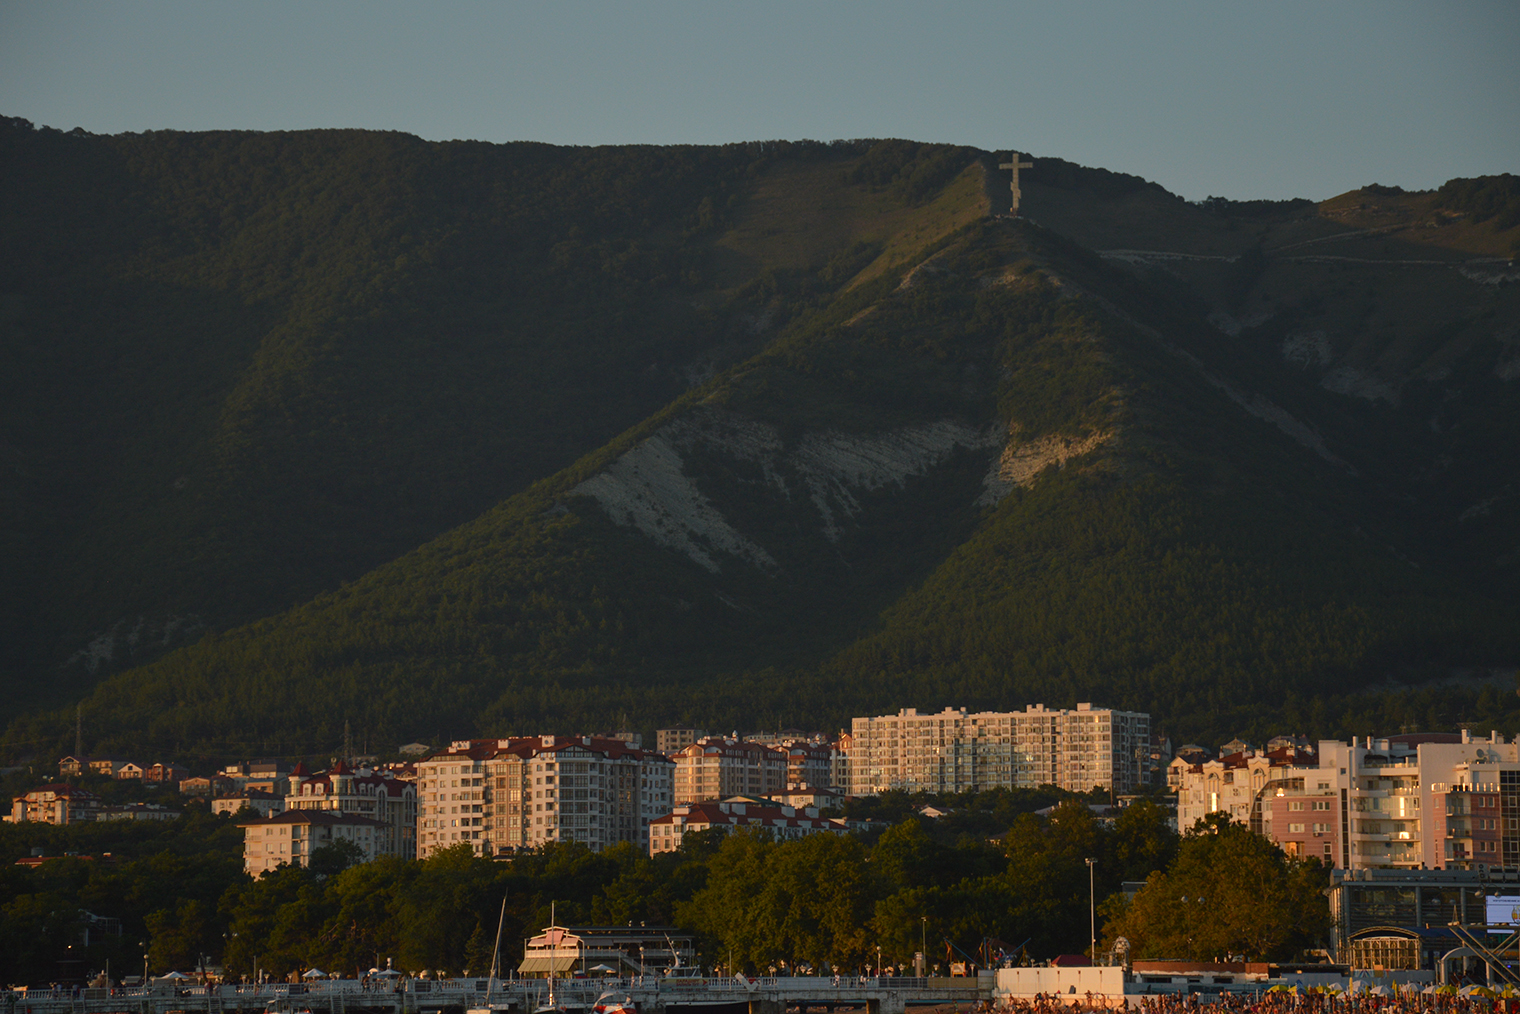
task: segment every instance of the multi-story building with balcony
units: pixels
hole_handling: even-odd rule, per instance
[[[418,854],[424,858],[436,850],[465,841],[484,856],[561,841],[580,841],[596,851],[624,840],[646,849],[648,823],[672,808],[672,761],[661,754],[640,750],[617,738],[544,736],[512,739],[460,741],[419,761]]]
[[[1082,792],[1097,787],[1128,794],[1150,783],[1150,722],[1147,714],[1097,708],[1083,702],[1074,710],[1050,710],[1038,703],[1021,712],[968,714],[967,710],[948,708],[937,714],[922,714],[907,708],[894,715],[853,719],[848,751],[851,795],[870,795],[893,789],[951,792],[1008,787],[1035,787],[1047,784]]]
[[[250,817],[237,825],[245,831],[245,871],[255,878],[282,865],[307,866],[314,850],[338,841],[347,841],[359,849],[358,862],[369,862],[380,856],[377,846],[385,832],[385,826],[369,818],[331,810],[293,809],[266,817]]]
[[[1476,740],[1465,730],[1459,734],[1411,734],[1380,739],[1354,737],[1350,743],[1322,741],[1316,754],[1294,748],[1236,754],[1179,769],[1182,776],[1178,805],[1179,825],[1184,831],[1208,813],[1224,811],[1274,840],[1291,854],[1317,858],[1340,869],[1439,869],[1520,866],[1520,747],[1495,733],[1485,740]]]
[[[376,854],[411,859],[416,857],[417,788],[411,780],[397,776],[389,770],[376,770],[366,767],[352,768],[340,759],[330,770],[311,773],[300,763],[289,777],[290,792],[284,796],[284,810],[320,810],[351,814],[375,820],[383,828],[374,842]]]
[[[706,737],[674,754],[674,803],[689,803],[740,795],[761,797],[787,789],[789,756],[786,749],[755,742],[714,737]]]
[[[11,812],[3,817],[5,822],[16,823],[36,822],[62,825],[95,820],[101,804],[99,799],[95,794],[64,783],[45,785],[13,798]]]
[[[807,788],[829,790],[847,790],[848,780],[842,782],[837,780],[841,770],[840,759],[844,754],[838,743],[826,742],[792,741],[780,745],[786,754],[785,786],[787,790],[801,790]]]

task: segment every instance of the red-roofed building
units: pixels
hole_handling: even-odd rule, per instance
[[[71,755],[63,758],[59,761],[59,772],[62,779],[81,777],[90,770],[91,757],[83,755]]]
[[[1292,739],[1274,739],[1282,748],[1241,752],[1190,765],[1180,753],[1171,770],[1179,776],[1178,825],[1184,831],[1207,814],[1223,812],[1277,842],[1290,855],[1317,860],[1345,870],[1471,868],[1478,866],[1520,866],[1520,776],[1520,744],[1496,733],[1479,740],[1465,730],[1459,733],[1416,733],[1384,738],[1354,736],[1349,743],[1325,739],[1311,752]]]
[[[676,803],[698,802],[736,795],[766,796],[787,789],[788,750],[759,743],[718,737],[705,737],[696,743],[675,753],[674,792]],[[805,762],[799,757],[798,772],[805,770]]]
[[[375,771],[367,767],[355,769],[340,759],[330,770],[311,774],[291,774],[290,792],[284,798],[284,810],[316,810],[346,813],[374,819],[386,829],[376,842],[376,854],[411,859],[416,857],[417,793],[415,784],[388,771]]]
[[[96,795],[66,783],[46,785],[14,798],[11,813],[3,818],[6,822],[15,823],[35,822],[62,825],[94,820],[101,803]]]
[[[1254,818],[1258,830],[1263,821],[1263,793],[1269,782],[1275,790],[1304,780],[1300,769],[1318,767],[1315,751],[1293,747],[1283,747],[1272,751],[1250,750],[1224,753],[1219,757],[1191,764],[1181,755],[1171,763],[1179,784],[1178,809],[1178,828],[1185,832],[1208,813],[1227,812],[1233,821],[1251,826]]]
[[[381,823],[358,815],[322,810],[288,810],[266,818],[251,818],[238,824],[245,832],[245,871],[255,877],[283,865],[308,866],[313,850],[337,841],[350,841],[362,851],[362,861],[371,861],[378,857],[377,845],[386,829]]]
[[[159,762],[150,766],[144,773],[144,780],[151,783],[172,784],[177,783],[190,776],[188,770],[177,764]]]
[[[765,830],[782,839],[795,839],[818,833],[845,834],[849,829],[845,820],[821,817],[815,808],[798,809],[788,806],[767,805],[750,800],[731,799],[701,802],[679,805],[671,812],[651,822],[649,829],[649,851],[651,855],[678,850],[685,834],[717,828],[729,833],[742,827]]]
[[[124,765],[130,763],[126,758],[104,757],[99,757],[88,760],[89,771],[107,777],[114,778]]]

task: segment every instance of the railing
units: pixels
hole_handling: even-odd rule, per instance
[[[471,978],[432,980],[413,979],[377,980],[365,985],[360,980],[346,979],[297,984],[279,983],[209,986],[154,983],[147,987],[106,989],[84,988],[23,989],[14,991],[18,1005],[67,1004],[76,1011],[83,1005],[125,1000],[136,1001],[132,1006],[159,1001],[161,1006],[182,998],[202,1001],[194,1007],[215,1010],[214,1004],[238,1007],[253,1006],[261,1002],[318,1002],[339,996],[398,997],[402,994],[448,994],[479,998],[487,992],[488,980]],[[593,1000],[600,992],[610,989],[628,993],[750,993],[813,994],[857,991],[975,991],[985,987],[989,980],[970,977],[938,978],[843,975],[769,976],[742,979],[732,976],[683,977],[654,975],[601,979],[556,979],[556,994]],[[507,979],[488,984],[491,992],[500,995],[546,993],[549,984],[543,979]]]

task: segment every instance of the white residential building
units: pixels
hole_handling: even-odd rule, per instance
[[[1488,739],[1473,739],[1466,730],[1456,734],[1410,734],[1385,738],[1354,737],[1351,742],[1321,741],[1316,752],[1294,747],[1239,753],[1200,763],[1172,762],[1179,779],[1178,822],[1184,832],[1209,813],[1224,812],[1275,841],[1291,855],[1317,858],[1332,867],[1344,869],[1520,867],[1520,746],[1493,732]]]
[[[282,865],[308,866],[312,851],[340,840],[351,842],[360,849],[360,862],[372,861],[380,854],[377,849],[386,826],[366,817],[326,810],[288,810],[269,817],[248,819],[238,824],[245,832],[245,871],[255,878]]]
[[[284,798],[284,809],[326,810],[363,816],[379,822],[385,829],[376,842],[377,854],[409,859],[416,858],[417,788],[411,779],[383,769],[377,770],[364,766],[354,769],[340,759],[329,771],[308,773],[302,763],[289,776],[290,791]]]
[[[61,825],[95,820],[101,805],[99,798],[93,793],[64,783],[45,785],[12,799],[12,811],[3,818],[5,822],[14,823],[40,822]]]
[[[674,803],[685,803],[716,799],[734,795],[765,796],[786,790],[789,758],[786,749],[755,742],[719,737],[706,737],[674,754]]]
[[[638,749],[621,740],[598,737],[543,736],[530,738],[460,741],[419,761],[418,857],[425,858],[437,849],[468,841],[480,855],[493,855],[558,841],[581,841],[595,851],[625,840],[645,849],[649,822],[672,808],[672,761],[661,754]]]
[[[967,710],[948,708],[937,714],[921,714],[910,708],[893,715],[853,719],[848,753],[851,795],[872,795],[891,789],[944,792],[1052,785],[1079,792],[1097,787],[1128,794],[1150,783],[1150,720],[1148,714],[1098,708],[1083,702],[1073,710],[1051,710],[1038,703],[1021,712],[968,714]]]

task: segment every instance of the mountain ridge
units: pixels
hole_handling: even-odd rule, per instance
[[[1269,291],[1302,263],[1250,263],[1265,218],[1302,233],[1301,206],[1235,214],[1233,231],[1255,230],[1234,261],[1129,264],[1031,222],[995,221],[987,153],[899,141],[799,148],[742,170],[758,178],[722,204],[690,192],[688,240],[669,249],[696,274],[652,288],[666,307],[685,301],[708,377],[565,468],[344,585],[249,626],[208,632],[198,643],[105,683],[81,705],[90,725],[168,750],[297,753],[335,737],[339,712],[381,739],[687,721],[709,726],[769,715],[776,725],[847,717],[848,709],[1098,698],[1155,711],[1182,735],[1245,725],[1334,684],[1346,688],[1517,658],[1513,600],[1462,575],[1462,558],[1484,543],[1407,502],[1407,456],[1357,436],[1371,417],[1391,434],[1416,427],[1327,386],[1305,386],[1279,335],[1336,303],[1297,275],[1299,290]],[[1138,200],[1229,237],[1229,220],[1118,174],[1080,173],[1056,161],[1027,174],[1026,213],[1080,233],[1100,209]],[[1455,424],[1491,420],[1489,438],[1451,437],[1458,453],[1481,456],[1515,430],[1503,373],[1483,374],[1472,350],[1447,356],[1477,378]],[[20,719],[6,736],[10,751],[64,736],[63,714]],[[1511,476],[1500,462],[1469,478],[1500,510],[1479,520],[1502,530]],[[1272,313],[1231,335],[1208,322],[1228,306],[1250,319]],[[1484,319],[1514,320],[1513,299],[1500,282]],[[617,332],[620,296],[587,317]],[[1486,572],[1507,585],[1515,578],[1502,553]],[[828,236],[809,251],[781,235]],[[376,438],[361,427],[347,446],[359,450]],[[1082,202],[1061,195],[1092,178]],[[1447,540],[1422,552],[1418,532]]]

